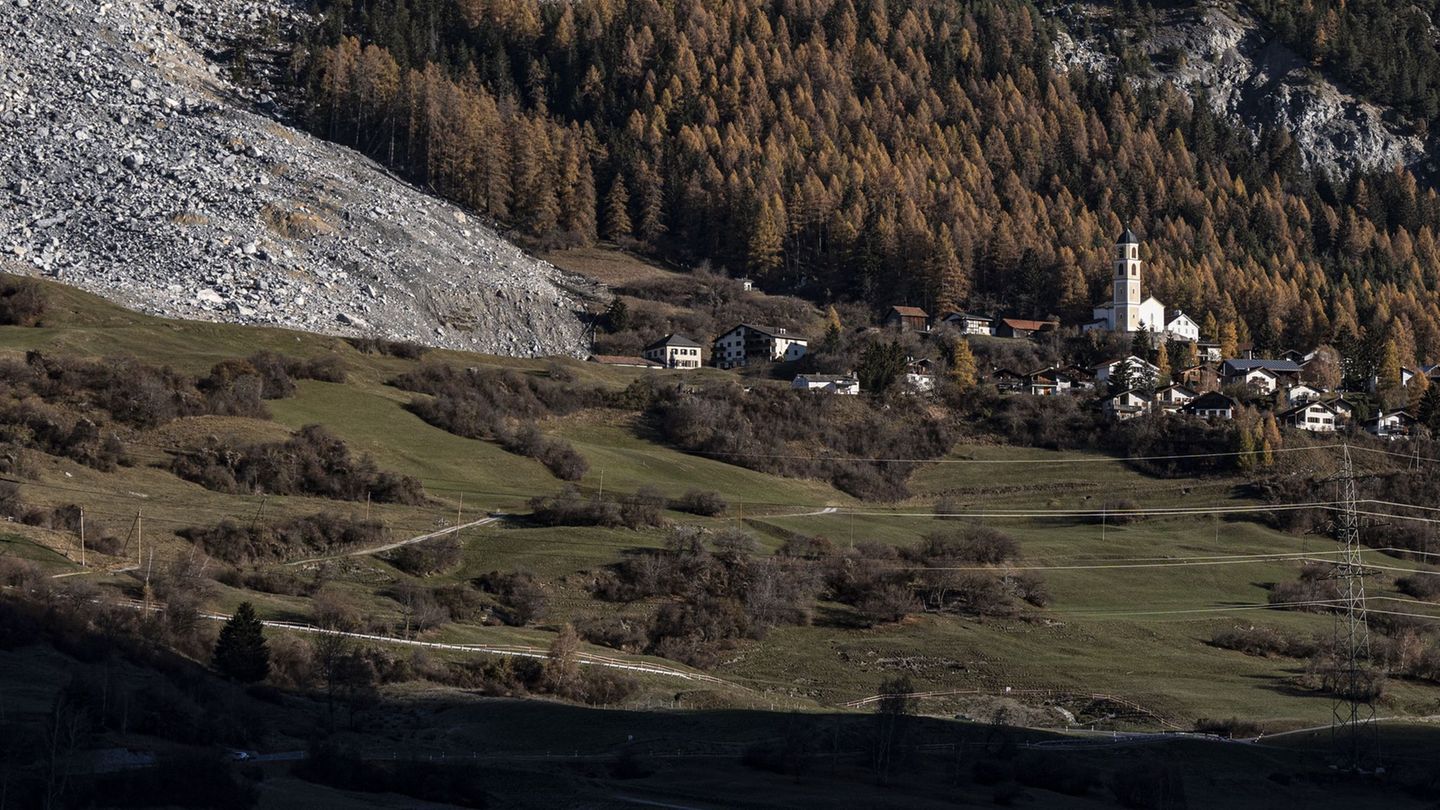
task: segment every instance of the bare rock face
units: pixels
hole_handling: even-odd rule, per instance
[[[1151,57],[1157,73],[1154,81],[1168,81],[1198,97],[1203,92],[1216,112],[1241,123],[1257,137],[1267,127],[1283,128],[1294,138],[1307,166],[1343,178],[1356,171],[1415,165],[1425,159],[1423,140],[1387,120],[1387,109],[1357,98],[1313,69],[1242,8],[1205,5],[1166,11],[1148,39],[1140,45]],[[1056,64],[1065,69],[1076,68],[1107,75],[1114,71],[1115,60],[1091,42],[1065,34],[1057,41]],[[1110,8],[1080,2],[1065,9],[1066,23],[1089,17],[1093,26],[1116,24]]]
[[[277,120],[274,102],[231,85],[223,68],[202,54],[218,51],[225,32],[256,25],[295,26],[300,12],[277,1],[209,0],[113,3],[99,0],[0,0],[0,146],[0,257],[140,310],[166,316],[280,326],[341,335],[372,335],[504,355],[580,355],[586,347],[579,313],[593,286],[528,255],[454,206],[407,185],[356,152],[311,137]]]

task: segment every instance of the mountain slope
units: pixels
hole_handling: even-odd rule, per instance
[[[1106,37],[1134,36],[1133,44],[1151,63],[1154,81],[1168,81],[1195,96],[1205,95],[1215,111],[1243,125],[1257,140],[1268,127],[1283,130],[1293,137],[1306,166],[1340,178],[1358,171],[1387,170],[1397,165],[1416,167],[1426,160],[1423,140],[1398,124],[1396,112],[1357,96],[1308,64],[1244,7],[1204,3],[1152,11],[1154,22],[1142,27],[1123,20],[1112,6],[1089,3],[1065,4],[1059,15],[1068,30],[1057,35],[1056,58],[1061,67],[1078,67],[1108,76],[1113,74],[1120,58],[1106,51]]]
[[[82,0],[76,3],[0,4],[0,36],[9,44],[0,58],[0,200],[0,256],[152,314],[283,326],[337,334],[373,334],[501,355],[580,354],[585,347],[578,310],[592,286],[526,254],[450,204],[408,186],[360,155],[290,128],[248,108],[219,65],[184,37],[202,41],[176,4],[113,4]],[[255,6],[222,1],[206,12],[236,25],[260,24]]]

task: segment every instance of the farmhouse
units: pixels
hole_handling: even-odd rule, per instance
[[[1039,333],[1053,331],[1058,329],[1058,323],[1050,320],[1043,321],[1013,318],[1002,318],[996,328],[995,335],[1001,337],[1027,339]]]
[[[1302,403],[1320,400],[1323,396],[1324,392],[1317,388],[1304,383],[1300,383],[1290,387],[1285,393],[1287,403],[1291,406],[1298,405]]]
[[[715,339],[712,349],[712,362],[719,368],[734,368],[760,362],[794,361],[805,355],[809,342],[804,338],[789,334],[786,329],[748,324],[739,324]]]
[[[699,368],[702,364],[702,348],[701,344],[681,334],[673,333],[645,347],[643,353],[645,358],[668,368],[689,369]]]
[[[1182,408],[1183,413],[1211,420],[1233,420],[1235,410],[1239,407],[1237,402],[1232,398],[1218,392],[1207,392],[1193,399]]]
[[[1163,411],[1172,413],[1180,410],[1183,406],[1197,397],[1197,392],[1181,384],[1171,384],[1157,391],[1155,395],[1155,401]]]
[[[1299,365],[1288,360],[1254,359],[1235,358],[1225,360],[1220,371],[1222,382],[1225,386],[1243,384],[1255,392],[1266,395],[1274,393],[1281,383],[1297,379],[1301,370]]]
[[[1122,373],[1128,375],[1127,379],[1136,384],[1142,381],[1154,382],[1159,372],[1158,367],[1135,355],[1116,359],[1092,366],[1090,370],[1093,374],[1097,384],[1108,383],[1112,376]]]
[[[1069,392],[1073,386],[1071,378],[1062,370],[1051,367],[1032,372],[1026,375],[1026,389],[1031,395],[1046,396]]]
[[[1278,414],[1277,419],[1280,423],[1292,427],[1313,432],[1335,432],[1342,420],[1332,407],[1320,401],[1306,401]]]
[[[1117,241],[1112,282],[1112,300],[1094,308],[1092,321],[1082,326],[1083,331],[1107,330],[1131,334],[1144,331],[1181,340],[1199,341],[1199,329],[1195,322],[1178,309],[1167,310],[1164,304],[1152,296],[1141,300],[1142,262],[1139,256],[1139,238],[1127,227]]]
[[[884,321],[884,326],[913,331],[927,331],[929,316],[923,309],[911,306],[892,306]]]
[[[1135,389],[1128,389],[1104,400],[1102,408],[1109,416],[1118,421],[1124,421],[1141,415],[1148,411],[1149,403],[1146,397]]]
[[[1364,430],[1369,433],[1381,439],[1394,440],[1408,437],[1417,421],[1404,411],[1395,411],[1388,413],[1382,412],[1364,422]]]
[[[990,375],[990,380],[1000,392],[1018,392],[1024,390],[1026,386],[1026,379],[1024,375],[1007,368],[1001,367],[994,369]]]
[[[858,395],[861,391],[858,379],[852,375],[802,374],[796,376],[792,382],[792,388],[800,390],[847,395]]]
[[[950,326],[958,330],[961,334],[972,335],[990,336],[995,334],[995,328],[992,319],[978,315],[963,313],[950,312],[939,318],[942,324]]]

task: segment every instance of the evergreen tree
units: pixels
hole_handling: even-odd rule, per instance
[[[828,353],[833,353],[841,349],[843,338],[842,326],[839,315],[832,304],[827,310],[826,319],[826,329],[821,345],[821,351]]]
[[[1440,386],[1432,385],[1427,386],[1417,408],[1417,419],[1431,430],[1432,434],[1440,435]]]
[[[612,182],[605,200],[604,233],[607,238],[613,241],[619,241],[630,236],[632,231],[632,225],[629,213],[629,196],[622,177],[617,175]]]
[[[240,682],[251,683],[261,681],[268,675],[270,662],[268,646],[263,631],[263,625],[256,615],[249,601],[240,604],[232,616],[221,629],[213,654],[214,664],[221,673]]]
[[[884,342],[876,341],[869,344],[862,354],[857,370],[857,375],[863,391],[878,394],[886,392],[906,369],[906,352],[898,342]]]
[[[613,333],[624,331],[629,327],[630,321],[628,307],[624,301],[617,296],[612,301],[606,310],[606,322],[608,330]]]
[[[1236,325],[1231,321],[1226,321],[1220,328],[1220,350],[1222,359],[1234,359],[1238,353],[1238,339]]]
[[[1168,385],[1172,378],[1172,370],[1169,357],[1169,353],[1167,344],[1162,342],[1158,348],[1154,362],[1158,369],[1156,376],[1156,384],[1161,387]]]
[[[1398,351],[1394,340],[1388,340],[1385,344],[1377,372],[1375,390],[1386,408],[1393,408],[1403,404],[1403,384],[1402,369]]]

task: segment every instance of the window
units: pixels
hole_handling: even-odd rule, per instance
[[[1132,246],[1130,249],[1130,259],[1138,259],[1138,247]]]

